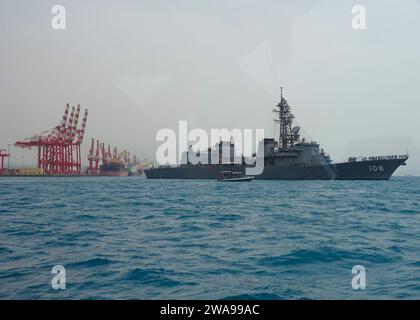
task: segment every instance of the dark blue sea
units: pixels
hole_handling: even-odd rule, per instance
[[[385,299],[420,299],[420,177],[394,177],[389,181],[254,181],[250,183],[221,183],[216,181],[150,180],[139,177],[115,178],[0,178],[0,299]],[[51,285],[53,265],[64,265],[66,272],[66,289],[54,290]],[[366,289],[354,290],[351,286],[353,265],[363,265],[366,270]]]

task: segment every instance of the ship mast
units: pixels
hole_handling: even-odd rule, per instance
[[[286,100],[283,96],[283,86],[280,89],[281,94],[280,101],[276,106],[276,108],[272,111],[278,114],[278,119],[273,120],[279,124],[279,139],[278,144],[279,148],[287,149],[288,148],[292,148],[296,139],[296,133],[292,131],[292,125],[294,116],[291,112],[291,109]]]

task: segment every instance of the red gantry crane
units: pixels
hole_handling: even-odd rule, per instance
[[[4,168],[4,158],[10,157],[10,154],[4,149],[0,149],[0,175],[2,174],[5,169]]]
[[[94,153],[95,141],[92,137],[91,141],[91,145],[89,151],[88,158],[87,156],[88,161],[88,165],[87,174],[90,175],[94,175],[93,163],[94,159]]]
[[[88,165],[87,174],[90,175],[99,175],[100,173],[99,163],[101,159],[100,155],[101,149],[100,143],[98,139],[96,142],[96,151],[95,148],[95,140],[93,137],[91,140],[91,146],[89,150],[88,159]]]
[[[72,108],[69,116],[70,105],[67,103],[61,122],[57,126],[50,130],[15,143],[15,146],[26,148],[38,147],[38,167],[42,169],[45,175],[81,175],[81,145],[83,141],[88,115],[88,110],[85,111],[81,126],[78,129],[78,124],[80,113],[80,105]]]
[[[99,140],[97,140],[96,149],[95,157],[94,159],[95,165],[94,169],[97,174],[99,174],[100,168],[99,169],[100,155],[100,145]]]

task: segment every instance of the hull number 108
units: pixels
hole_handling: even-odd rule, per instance
[[[370,172],[383,172],[384,170],[383,166],[381,165],[369,165],[369,168]]]

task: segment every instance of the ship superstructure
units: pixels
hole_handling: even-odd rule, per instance
[[[330,167],[331,161],[330,157],[320,148],[319,144],[314,141],[308,142],[303,138],[300,137],[300,126],[293,126],[293,122],[294,116],[291,111],[291,107],[283,95],[283,88],[281,88],[280,102],[276,106],[273,112],[277,114],[277,118],[273,121],[279,126],[279,137],[277,142],[274,138],[267,138],[263,140],[264,156],[264,172],[260,175],[256,176],[256,179],[332,179],[335,175],[334,170]]]

